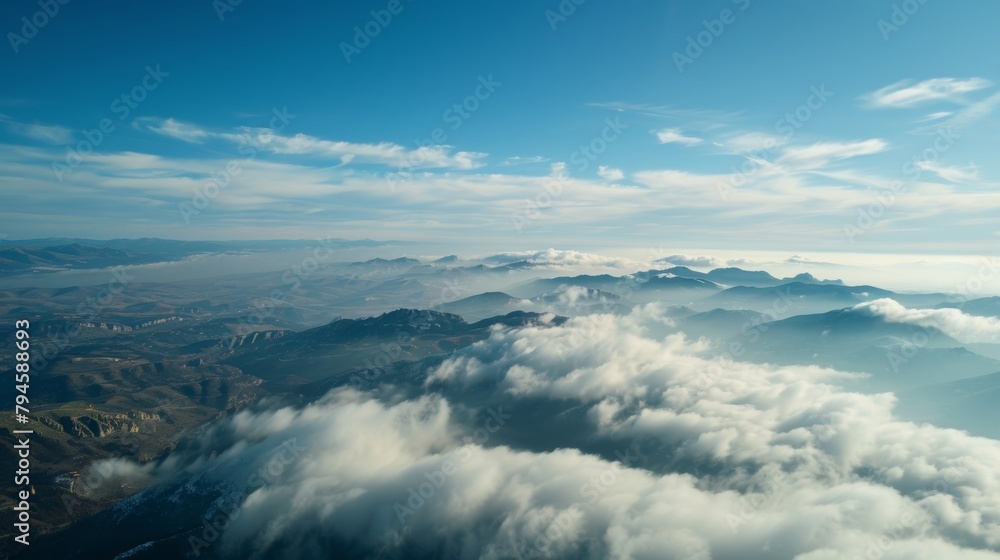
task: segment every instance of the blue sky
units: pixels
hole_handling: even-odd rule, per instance
[[[229,239],[339,237],[413,240],[502,249],[678,246],[693,249],[988,254],[1000,239],[995,142],[999,132],[1000,78],[995,58],[1000,39],[993,29],[1000,7],[989,1],[851,1],[832,3],[752,0],[689,2],[565,2],[466,3],[411,0],[325,3],[272,1],[150,3],[54,1],[50,4],[14,0],[0,7],[6,40],[0,60],[5,86],[0,98],[2,232],[9,238],[52,236]]]

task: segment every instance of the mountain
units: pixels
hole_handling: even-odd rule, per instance
[[[967,314],[972,315],[991,317],[1000,317],[1000,297],[986,297],[981,298],[955,302],[951,301],[939,304],[936,308],[956,308]]]
[[[196,254],[259,251],[277,251],[315,248],[320,242],[313,240],[210,241],[185,241],[153,238],[98,240],[70,238],[43,238],[41,239],[5,240],[4,245],[10,247],[0,250],[0,273],[14,274],[32,271],[82,270],[104,268],[115,266],[177,261]],[[325,246],[333,249],[383,246],[387,243],[368,240],[327,239],[321,242]]]
[[[780,283],[790,283],[797,282],[813,284],[821,284],[838,285],[842,286],[844,285],[843,281],[838,279],[832,280],[821,280],[808,273],[801,273],[793,277],[787,277],[781,280]]]
[[[574,286],[618,293],[626,283],[623,278],[605,274],[599,275],[581,275],[569,277],[565,276],[545,279],[538,279],[507,289],[523,297],[533,297],[547,293],[557,292],[562,287]]]
[[[635,301],[618,294],[593,288],[585,288],[577,286],[562,286],[555,291],[540,295],[530,299],[530,303],[534,305],[533,309],[537,311],[548,311],[558,315],[575,316],[597,313],[624,313],[629,311]]]
[[[75,243],[42,248],[18,247],[0,250],[0,273],[22,272],[34,269],[102,268],[120,265],[156,262],[157,258],[146,255],[139,255],[105,247],[97,247]]]
[[[463,316],[466,320],[474,321],[508,313],[516,309],[519,305],[530,304],[529,300],[514,297],[502,292],[487,292],[458,300],[438,305],[434,309],[448,313],[452,313]]]
[[[716,309],[706,312],[692,312],[684,316],[671,315],[677,324],[679,329],[692,339],[703,337],[715,339],[727,339],[739,335],[743,330],[752,328],[769,320],[767,316],[761,313],[747,310],[737,310]]]
[[[750,324],[726,342],[728,348],[739,348],[739,359],[778,364],[814,364],[841,370],[870,373],[872,377],[858,386],[873,390],[898,390],[970,377],[1000,370],[1000,361],[971,352],[958,341],[937,329],[887,321],[882,317],[848,309],[843,309],[820,314],[801,315],[781,320]]]
[[[638,304],[647,303],[653,301],[659,301],[674,304],[688,304],[702,299],[709,295],[719,292],[722,288],[717,284],[709,280],[670,276],[655,276],[640,284],[633,287],[629,299]]]
[[[900,296],[892,292],[869,286],[851,287],[847,286],[812,284],[795,282],[767,288],[742,286],[730,288],[707,298],[700,304],[707,306],[731,309],[747,309],[781,315],[786,316],[794,314],[813,313],[838,309],[881,298],[891,298],[899,300]]]
[[[705,279],[721,284],[733,286],[747,286],[766,287],[778,285],[782,282],[768,273],[763,271],[748,271],[738,268],[720,268],[713,270],[706,274]]]
[[[421,264],[420,260],[404,257],[393,259],[376,258],[361,262],[354,262],[344,265],[343,268],[357,274],[380,274],[399,273],[404,272],[413,267]]]
[[[699,272],[683,266],[676,266],[668,269],[643,273],[648,277],[664,273],[681,277],[707,280],[728,286],[770,287],[795,282],[814,284],[844,285],[841,280],[821,280],[808,273],[802,273],[790,278],[779,279],[764,271],[749,271],[734,267],[714,269],[706,273]]]
[[[896,407],[896,412],[901,418],[920,423],[927,422],[940,426],[966,430],[974,435],[996,439],[1000,439],[1000,428],[995,417],[996,404],[1000,398],[1000,372],[938,384],[925,386],[898,393],[899,402]]]
[[[283,336],[267,344],[256,346],[245,352],[241,352],[221,361],[265,380],[265,387],[290,390],[302,384],[323,379],[351,369],[382,367],[392,362],[417,360],[432,355],[450,352],[489,337],[491,325],[521,326],[542,319],[540,314],[517,311],[471,323],[456,314],[432,310],[399,309],[378,316],[355,319],[341,319],[319,327]]]

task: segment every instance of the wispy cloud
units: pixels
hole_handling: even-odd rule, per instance
[[[926,116],[922,121],[929,121],[936,120],[950,116],[952,112],[947,111],[938,112],[932,113]]]
[[[749,132],[745,133],[740,133],[722,138],[718,142],[719,145],[729,151],[740,154],[753,152],[768,151],[772,150],[785,144],[787,138],[775,134],[756,132]]]
[[[964,94],[991,86],[991,82],[985,79],[976,77],[967,79],[943,78],[936,78],[927,80],[914,84],[908,80],[898,82],[880,89],[864,97],[872,107],[902,108],[915,106],[932,101],[944,101],[961,102]]]
[[[888,145],[883,139],[870,139],[865,141],[851,142],[839,142],[817,143],[810,146],[790,148],[785,149],[778,163],[793,165],[799,168],[810,168],[822,166],[831,161],[864,155],[879,153],[887,149]]]
[[[973,165],[963,166],[950,166],[932,161],[922,161],[915,164],[918,169],[934,173],[946,181],[957,183],[964,183],[976,181],[979,179],[977,168]]]
[[[1000,103],[1000,93],[995,93],[990,96],[982,100],[972,103],[965,107],[948,120],[948,124],[958,127],[962,127],[984,118],[992,113]]]
[[[51,125],[36,123],[24,123],[5,115],[0,115],[0,121],[5,123],[10,131],[21,136],[52,144],[69,144],[74,140],[72,131],[68,128],[57,125]]]
[[[326,140],[300,133],[293,136],[274,135],[269,129],[243,128],[239,134],[228,134],[224,137],[235,142],[246,142],[261,146],[264,150],[275,154],[296,155],[309,155],[342,159],[347,157],[355,161],[382,164],[407,168],[440,168],[473,169],[484,165],[485,153],[460,151],[451,154],[453,146],[443,145],[427,146],[411,149],[389,142],[373,144]]]
[[[732,120],[738,116],[737,112],[708,109],[693,109],[679,108],[667,105],[658,105],[638,103],[616,102],[605,102],[601,103],[591,103],[587,106],[604,108],[622,112],[628,112],[650,117],[674,119],[689,119],[715,122]]]
[[[300,155],[334,159],[343,164],[354,162],[380,164],[406,169],[446,168],[455,169],[474,169],[484,165],[485,153],[463,151],[453,152],[453,147],[448,145],[425,146],[412,149],[390,142],[383,142],[375,144],[328,140],[301,133],[290,136],[278,134],[267,128],[241,127],[234,132],[217,132],[169,118],[164,120],[153,120],[155,124],[147,125],[147,129],[154,133],[193,143],[201,143],[210,138],[222,140],[237,144],[254,146],[258,150],[280,155]]]
[[[725,263],[719,259],[709,256],[695,256],[683,254],[667,256],[656,261],[680,266],[702,268],[713,268],[721,266]]]
[[[515,166],[519,165],[541,163],[547,162],[551,159],[541,156],[529,156],[525,157],[519,156],[513,156],[505,159],[503,163],[504,166]]]
[[[157,119],[153,119],[157,124],[146,125],[147,129],[155,133],[192,143],[201,143],[206,140],[209,136],[208,132],[196,126],[180,122],[170,118],[161,121]]]
[[[660,144],[676,143],[687,146],[691,146],[699,144],[703,142],[703,139],[694,137],[686,136],[683,133],[679,128],[667,128],[654,132]]]

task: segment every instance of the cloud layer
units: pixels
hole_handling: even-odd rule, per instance
[[[422,394],[383,392],[382,398],[341,389],[308,406],[241,414],[203,434],[149,472],[149,476],[246,481],[289,439],[304,451],[268,481],[239,496],[239,514],[227,527],[217,545],[227,557],[283,557],[282,551],[313,554],[384,554],[389,557],[552,558],[819,559],[880,557],[886,559],[1000,559],[1000,442],[970,437],[964,433],[898,421],[892,415],[893,396],[846,393],[836,385],[849,375],[817,367],[776,367],[730,362],[705,355],[709,346],[674,332],[662,309],[653,304],[625,316],[590,315],[563,324],[499,331],[430,370]]]
[[[950,308],[936,309],[909,309],[894,300],[886,298],[860,304],[854,308],[871,314],[883,317],[886,321],[911,324],[923,327],[933,327],[964,343],[1000,343],[1000,318],[965,314],[959,309]]]

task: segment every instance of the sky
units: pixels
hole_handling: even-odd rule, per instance
[[[664,247],[702,251],[975,255],[995,254],[1000,177],[993,141],[1000,130],[1000,69],[993,55],[1000,47],[994,27],[1000,6],[984,0],[949,4],[938,0],[813,2],[742,0],[610,3],[593,0],[491,3],[425,2],[414,0],[322,3],[294,1],[82,2],[6,1],[0,9],[6,41],[0,59],[4,86],[0,96],[0,239],[60,236],[95,238],[252,239],[336,237],[405,240],[454,245],[458,251]]]

